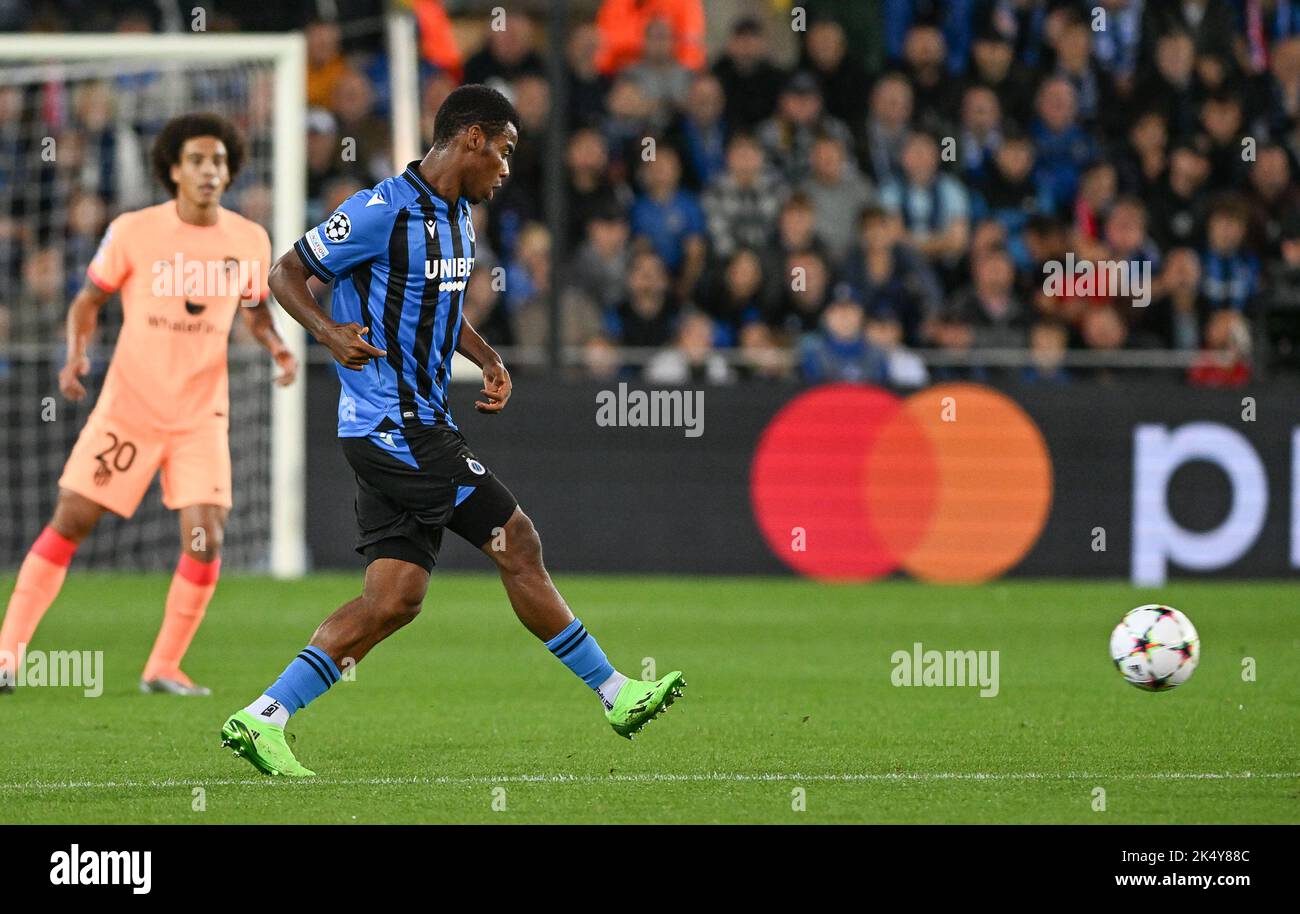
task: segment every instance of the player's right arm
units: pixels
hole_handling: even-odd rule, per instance
[[[66,322],[67,356],[66,362],[59,375],[59,388],[65,397],[73,401],[81,401],[87,395],[80,378],[88,373],[90,367],[88,349],[96,331],[99,313],[112,295],[90,280],[75,297],[70,307]]]
[[[279,259],[270,272],[267,283],[282,308],[319,342],[326,346],[339,364],[352,370],[363,370],[371,359],[385,356],[387,352],[370,345],[363,337],[369,330],[354,322],[345,324],[335,322],[321,310],[308,286],[308,270],[296,252],[291,249]]]
[[[123,213],[111,222],[87,270],[87,281],[70,306],[66,324],[67,360],[59,375],[59,387],[64,396],[73,401],[80,401],[87,395],[80,379],[89,372],[88,350],[97,328],[99,312],[111,296],[120,288],[132,272],[129,239],[136,224],[135,213]]]
[[[351,196],[321,224],[313,228],[276,262],[268,277],[268,285],[282,307],[318,341],[327,347],[337,362],[352,370],[363,370],[372,358],[383,358],[387,354],[364,340],[368,329],[354,322],[339,324],[321,310],[308,286],[309,275],[327,283],[346,275],[359,264],[377,257],[386,250],[397,210],[375,191],[365,190]]]

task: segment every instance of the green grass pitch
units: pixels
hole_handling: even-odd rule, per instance
[[[34,648],[104,650],[105,693],[91,700],[72,688],[33,688],[0,698],[0,823],[471,822],[1203,823],[1300,821],[1300,620],[1293,583],[1179,583],[1151,593],[1118,583],[1010,582],[974,587],[937,587],[902,581],[863,586],[830,586],[795,580],[561,576],[557,584],[618,666],[629,675],[682,668],[689,684],[684,698],[630,743],[610,732],[596,698],[518,625],[494,576],[436,574],[421,618],[379,647],[346,681],[292,720],[296,752],[320,777],[306,782],[272,781],[217,745],[223,717],[260,694],[334,607],[355,594],[360,575],[319,574],[297,583],[226,575],[187,661],[187,672],[216,690],[210,699],[139,695],[137,679],[161,614],[167,577],[73,573],[38,635]],[[1155,600],[1188,612],[1202,634],[1203,658],[1190,683],[1162,695],[1125,685],[1107,658],[1107,635],[1125,610]],[[982,699],[975,688],[894,687],[891,655],[920,641],[927,649],[1000,651],[1000,694]],[[1242,663],[1254,657],[1256,681],[1243,681]],[[1094,810],[1098,786],[1105,791],[1105,811]]]

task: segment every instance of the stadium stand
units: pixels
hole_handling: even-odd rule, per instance
[[[779,377],[861,380],[903,387],[959,378],[1081,384],[1142,373],[1175,376],[1195,385],[1236,386],[1259,374],[1295,370],[1300,329],[1300,222],[1296,174],[1300,119],[1300,7],[1273,0],[974,0],[709,4],[694,0],[576,2],[564,48],[565,111],[553,110],[543,4],[514,4],[495,22],[490,3],[408,0],[420,31],[422,126],[427,140],[436,104],[460,81],[483,81],[505,89],[521,113],[521,141],[511,182],[481,217],[479,272],[503,267],[505,283],[474,282],[466,311],[487,338],[526,365],[543,364],[553,319],[571,372],[721,384]],[[33,136],[75,136],[89,153],[77,175],[47,174],[34,205],[67,207],[66,237],[23,238],[24,212],[0,212],[0,340],[49,340],[108,220],[149,190],[137,148],[118,126],[111,85],[83,87],[71,98],[54,82],[30,92],[0,86],[0,199],[32,205],[32,194],[4,190],[33,179],[21,166]],[[208,15],[208,31],[304,30],[308,41],[308,223],[314,223],[352,193],[401,169],[391,152],[388,79],[379,0],[229,5]],[[37,0],[30,15],[0,3],[0,28],[46,31],[185,30],[190,3],[149,2],[85,5],[69,0]],[[1068,258],[1113,267],[1094,284],[1049,289],[1043,277]],[[567,219],[558,239],[546,211],[545,162],[562,155]],[[237,186],[234,204],[255,220],[266,205],[266,186]],[[563,150],[550,149],[547,130],[556,117],[568,128]],[[337,155],[343,138],[355,141],[355,157]]]

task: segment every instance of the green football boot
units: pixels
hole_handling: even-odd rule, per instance
[[[257,770],[267,775],[294,777],[312,777],[316,774],[298,762],[287,744],[283,727],[259,720],[245,710],[241,710],[232,715],[224,724],[221,731],[222,746],[231,748],[237,756],[247,759]]]
[[[686,683],[682,677],[681,671],[674,671],[656,681],[650,682],[628,679],[620,689],[611,708],[606,713],[606,717],[616,733],[630,739],[650,721],[661,713],[682,695]]]

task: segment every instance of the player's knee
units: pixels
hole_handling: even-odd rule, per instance
[[[395,591],[378,597],[367,597],[367,601],[371,603],[374,607],[388,622],[400,627],[410,623],[418,616],[422,609],[423,595],[410,592]]]
[[[69,498],[65,496],[58,501],[50,526],[61,536],[75,543],[80,543],[93,531],[102,510],[81,498]]]
[[[224,540],[224,527],[226,511],[216,508],[212,508],[186,512],[183,516],[181,534],[181,544],[183,552],[198,561],[205,563],[211,563],[220,557]]]
[[[79,545],[92,531],[94,526],[94,521],[89,521],[82,517],[74,516],[60,516],[57,512],[50,525],[61,537]]]
[[[208,526],[197,526],[191,529],[188,534],[182,538],[182,548],[183,552],[198,561],[205,563],[215,562],[221,555],[224,539],[224,530],[221,524]]]
[[[427,588],[428,576],[412,566],[408,574],[404,571],[368,579],[363,598],[371,609],[387,621],[399,627],[413,621],[420,613]]]
[[[412,621],[418,616],[422,609],[423,601],[423,596],[408,595],[402,598],[399,602],[396,615],[404,624]]]
[[[531,519],[521,509],[514,514],[504,530],[504,549],[497,554],[498,563],[503,572],[513,574],[536,572],[543,569],[541,541],[537,531]]]

